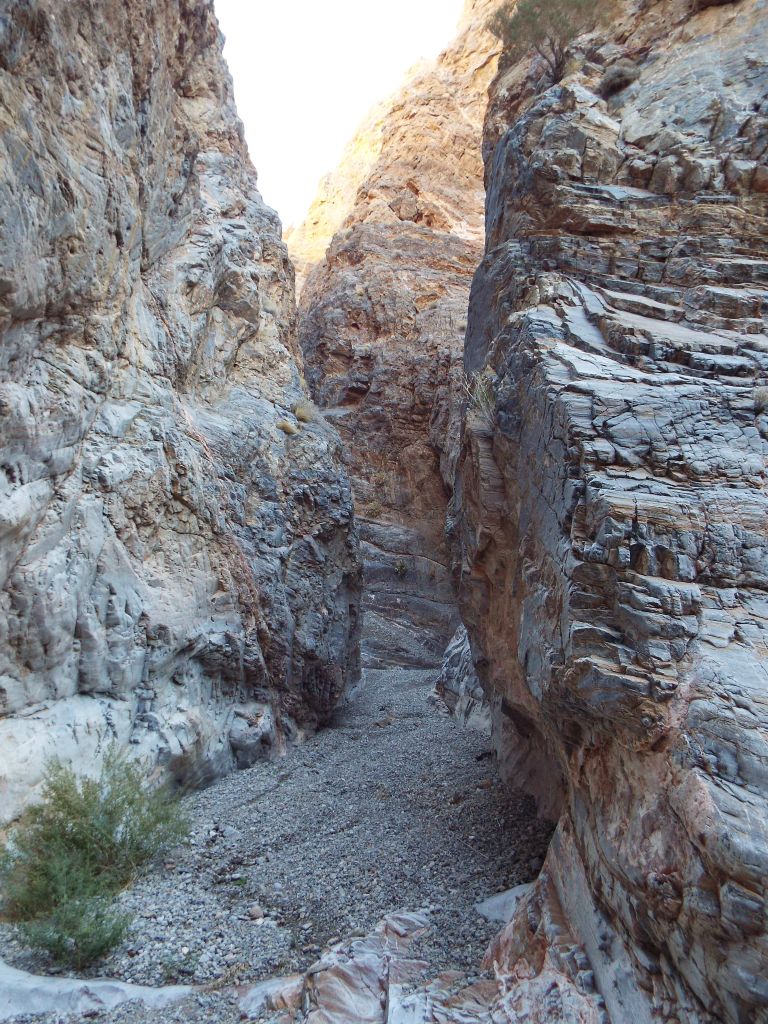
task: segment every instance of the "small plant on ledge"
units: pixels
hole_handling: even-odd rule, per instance
[[[496,398],[492,379],[488,370],[465,376],[462,383],[462,390],[470,408],[489,426],[493,426],[496,410]]]
[[[307,424],[314,422],[317,417],[317,410],[313,403],[306,401],[299,401],[294,407],[293,411],[296,418],[299,422]]]
[[[399,559],[395,564],[395,572],[399,579],[405,577],[408,571],[408,567],[406,563],[403,559]]]
[[[300,428],[294,423],[284,418],[282,418],[276,421],[275,427],[287,435],[294,435],[298,433]]]
[[[381,502],[375,498],[369,500],[363,504],[362,503],[358,514],[362,517],[370,519],[379,519],[383,514],[385,509]]]

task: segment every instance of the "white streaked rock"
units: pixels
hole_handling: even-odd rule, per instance
[[[179,1002],[194,992],[190,986],[171,986],[155,988],[107,979],[87,979],[44,977],[16,969],[0,961],[0,1020],[22,1015],[50,1013],[69,1014],[85,1014],[95,1011],[110,1011],[130,1001],[137,1001],[152,1009],[161,1009]]]

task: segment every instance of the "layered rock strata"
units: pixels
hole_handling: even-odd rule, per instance
[[[766,872],[768,865],[768,491],[768,338],[765,301],[768,294],[768,7],[759,0],[695,11],[676,1],[624,12],[606,36],[581,40],[565,80],[549,88],[529,61],[504,72],[494,85],[486,127],[487,251],[473,284],[465,358],[467,372],[482,374],[493,395],[491,411],[470,404],[464,426],[452,530],[460,551],[460,600],[478,672],[493,698],[500,757],[518,784],[526,783],[559,824],[539,885],[491,953],[499,972],[518,980],[546,970],[556,936],[570,935],[568,995],[557,995],[547,1019],[739,1024],[768,1020]]]
[[[293,276],[275,214],[262,203],[237,118],[211,0],[178,0],[58,4],[48,0],[14,0],[0,16],[0,332],[0,449],[0,748],[0,817],[7,820],[19,811],[52,753],[89,768],[109,743],[132,747],[183,781],[203,780],[259,756],[288,733],[326,719],[355,664],[359,578],[349,485],[339,465],[339,436],[315,414],[293,415],[304,399],[295,334]]]
[[[435,62],[417,72],[391,101],[375,110],[348,149],[343,166],[325,184],[305,224],[288,241],[306,268],[322,244],[329,245],[323,259],[309,270],[299,308],[299,334],[312,393],[337,426],[344,441],[361,529],[366,579],[364,659],[373,667],[390,664],[437,665],[458,623],[443,525],[457,451],[462,339],[471,277],[482,253],[483,225],[481,133],[487,90],[496,65],[496,45],[485,26],[493,0],[469,1],[455,42]],[[332,241],[323,234],[338,227]]]
[[[416,958],[411,947],[431,926],[426,912],[400,912],[387,916],[370,935],[341,942],[324,952],[305,974],[269,979],[248,990],[240,999],[239,1007],[246,1019],[263,1019],[266,1015],[277,1024],[348,1024],[352,1021],[368,1024],[548,1024],[607,1024],[607,1018],[592,990],[581,991],[574,981],[578,976],[584,988],[588,975],[583,952],[578,948],[563,921],[541,897],[541,888],[524,900],[524,911],[492,946],[485,961],[486,977],[470,981],[458,971],[447,971],[426,981],[428,962]],[[515,961],[516,974],[502,974],[500,964]]]

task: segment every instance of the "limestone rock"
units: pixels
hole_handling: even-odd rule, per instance
[[[523,883],[512,888],[488,897],[475,905],[478,914],[490,921],[509,923],[512,919],[522,898],[528,894],[533,887],[533,883]]]
[[[246,1017],[255,1018],[269,1011],[290,1011],[285,1020],[303,1020],[308,1024],[345,1024],[351,1020],[369,1024],[385,1024],[389,1019],[386,1008],[402,987],[417,980],[428,965],[409,956],[409,947],[415,938],[424,933],[429,923],[428,914],[421,912],[396,912],[383,919],[371,934],[338,943],[329,949],[303,976],[271,979],[248,990],[240,1000],[240,1008]]]
[[[446,648],[440,673],[435,686],[435,692],[451,713],[455,717],[464,725],[488,732],[491,730],[490,707],[475,671],[468,635],[465,627],[460,625]]]
[[[155,988],[107,979],[94,979],[56,978],[33,975],[9,966],[0,959],[0,1021],[21,1016],[56,1013],[91,1016],[100,1011],[109,1011],[129,1002],[138,1002],[151,1009],[161,1010],[185,999],[194,991],[188,986],[168,986]]]
[[[434,978],[425,977],[426,962],[414,959],[409,947],[430,926],[428,914],[401,912],[386,917],[370,935],[335,945],[302,976],[268,980],[245,993],[240,1002],[241,1011],[252,1020],[265,1013],[281,1024],[348,1024],[352,1021],[368,1024],[518,1024],[522,1021],[544,1024],[560,1021],[569,1024],[609,1024],[601,999],[595,995],[593,979],[584,953],[567,928],[555,891],[545,875],[533,889],[521,896],[521,910],[493,944],[486,957],[485,966],[493,976],[473,983],[459,972],[448,971]]]
[[[384,143],[386,122],[396,98],[394,96],[375,106],[367,115],[345,147],[337,167],[320,182],[317,193],[304,220],[299,225],[286,227],[284,235],[296,273],[296,290],[299,297],[308,274],[315,265],[323,261],[330,241],[343,224],[355,205],[358,190],[380,158]]]
[[[467,410],[451,522],[461,574],[460,601],[480,677],[492,698],[501,763],[560,821],[527,926],[518,915],[491,954],[503,973],[521,974],[515,964],[532,963],[542,999],[551,979],[564,1008],[551,1019],[694,1023],[768,1021],[766,904],[768,720],[768,489],[768,422],[763,394],[768,378],[768,204],[760,186],[768,128],[768,21],[761,0],[693,12],[681,3],[651,5],[618,18],[607,36],[584,41],[581,68],[543,91],[529,62],[504,71],[495,84],[486,125],[487,251],[473,284],[465,358],[468,372],[485,369],[495,394],[491,421]],[[583,959],[584,985],[570,992],[547,974],[555,934],[566,929]],[[605,101],[598,93],[607,68],[629,60],[640,73]]]
[[[304,225],[288,236],[291,250],[308,273],[299,308],[299,333],[313,395],[343,436],[360,524],[366,580],[364,660],[373,667],[398,664],[437,666],[458,622],[444,534],[445,509],[453,479],[462,388],[461,354],[470,281],[483,249],[483,191],[480,143],[487,88],[496,66],[496,43],[485,27],[494,0],[468,1],[456,41],[434,62],[418,69],[398,94],[374,111],[348,149],[342,167],[325,183]],[[310,266],[322,249],[324,258]]]
[[[12,0],[0,18],[0,333],[0,748],[0,819],[16,814],[39,779],[44,759],[55,753],[83,768],[93,766],[108,744],[129,745],[181,781],[203,781],[262,753],[266,744],[325,719],[355,668],[359,577],[349,484],[339,466],[339,438],[322,420],[296,425],[293,408],[304,399],[295,329],[293,278],[276,215],[262,203],[237,118],[211,0],[58,4],[50,0]],[[283,419],[298,428],[291,435],[278,428]],[[268,724],[255,738],[249,722]]]

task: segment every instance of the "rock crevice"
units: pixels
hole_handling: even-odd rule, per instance
[[[357,1002],[367,1020],[709,1024],[768,1023],[766,896],[768,740],[768,327],[768,23],[765,0],[695,6],[676,0],[622,7],[609,27],[575,42],[565,78],[550,86],[531,57],[496,74],[498,48],[486,28],[495,0],[468,0],[456,42],[371,115],[292,243],[305,281],[297,319],[292,272],[276,215],[263,205],[241,135],[211,0],[86,4],[14,0],[0,17],[0,675],[0,824],[21,812],[52,753],[89,770],[111,743],[131,749],[180,783],[201,783],[261,758],[329,718],[347,682],[359,673],[361,558],[365,564],[367,666],[436,666],[446,651],[438,689],[459,718],[492,731],[502,775],[558,824],[536,884],[489,900],[517,908],[486,954],[484,979],[449,972],[430,983],[406,951],[425,941],[425,916],[390,917],[369,940],[338,943],[304,974],[253,989],[241,1012],[280,1011],[277,1019],[338,1020]],[[368,723],[375,737],[406,713],[414,749],[424,742],[427,705],[413,712],[406,684]],[[246,867],[242,833],[216,825],[198,851],[228,835],[230,866]],[[365,832],[363,812],[327,834],[343,879],[346,825]],[[431,797],[428,816],[468,814],[468,796]],[[307,791],[338,812],[330,777]],[[410,776],[390,753],[385,756],[390,788]],[[369,780],[369,809],[393,790]],[[286,836],[282,819],[272,839],[290,866]],[[472,780],[472,800],[494,785]]]
[[[373,111],[348,147],[341,165],[325,182],[303,226],[288,235],[289,248],[306,278],[299,305],[299,334],[312,393],[342,434],[360,527],[366,584],[363,659],[370,666],[402,664],[424,667],[437,666],[458,623],[448,550],[444,538],[445,512],[454,476],[462,384],[461,351],[471,277],[482,255],[483,217],[481,134],[487,89],[496,67],[497,45],[485,26],[493,0],[468,1],[455,41],[433,62],[420,67],[396,95]]]

